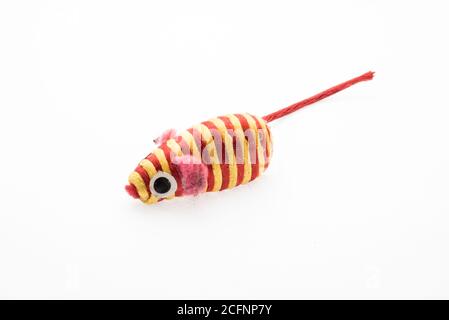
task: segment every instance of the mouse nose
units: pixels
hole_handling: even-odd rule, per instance
[[[125,189],[130,196],[136,199],[140,198],[139,197],[136,187],[133,185],[127,185],[126,184]]]

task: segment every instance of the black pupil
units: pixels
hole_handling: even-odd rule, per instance
[[[170,191],[171,185],[170,181],[166,178],[164,177],[160,177],[155,180],[153,187],[156,192],[160,194],[163,194],[169,191]]]

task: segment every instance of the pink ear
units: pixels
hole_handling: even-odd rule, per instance
[[[182,183],[183,187],[183,195],[198,195],[198,194],[206,191],[207,184],[208,170],[206,165],[201,162],[201,160],[194,157],[190,155],[185,155],[180,157],[176,157],[171,161],[176,167],[176,169],[181,178]]]
[[[161,136],[153,140],[154,143],[158,145],[160,145],[164,143],[168,140],[176,136],[176,130],[174,129],[169,129],[165,131],[164,131]]]

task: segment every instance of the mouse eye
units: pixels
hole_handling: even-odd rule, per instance
[[[152,178],[150,182],[150,190],[152,194],[160,198],[167,197],[174,195],[177,189],[177,183],[173,176],[167,173],[162,171],[158,171]]]

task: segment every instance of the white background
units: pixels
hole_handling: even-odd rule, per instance
[[[449,234],[449,163],[448,32],[449,26],[447,1],[92,1],[0,1],[0,298],[415,298],[449,298],[448,254]],[[212,117],[233,112],[248,112],[262,116],[369,70],[377,71],[375,78],[272,124],[275,151],[269,171],[253,183],[233,190],[146,206],[128,196],[123,189],[129,173],[153,147],[152,140],[168,127],[183,129]]]

